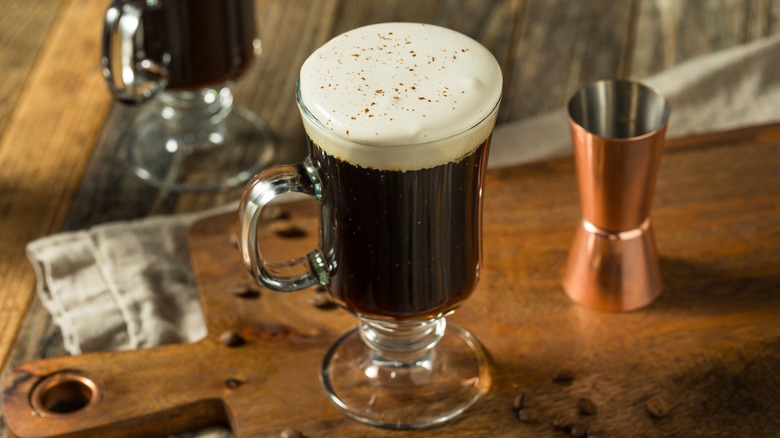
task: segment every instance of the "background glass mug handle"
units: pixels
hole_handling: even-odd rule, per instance
[[[258,242],[258,223],[263,208],[277,196],[293,192],[306,194],[320,201],[322,196],[320,181],[312,163],[308,159],[296,165],[284,165],[274,166],[261,172],[251,179],[247,185],[239,205],[238,220],[238,245],[243,263],[258,283],[272,290],[283,292],[292,292],[316,285],[326,285],[328,281],[329,268],[320,250],[316,249],[301,257],[283,262],[270,262],[262,257]],[[292,270],[293,274],[287,274]]]
[[[102,54],[101,61],[103,74],[110,90],[117,99],[125,103],[136,104],[142,103],[153,97],[158,92],[166,87],[166,68],[148,59],[137,60],[137,43],[143,41],[142,9],[136,5],[117,0],[110,5],[105,14],[102,43]]]

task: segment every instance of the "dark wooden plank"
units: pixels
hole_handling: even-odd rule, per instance
[[[772,35],[780,31],[780,2],[777,0],[755,0],[748,2],[747,25],[745,31],[743,40],[748,41]]]
[[[60,78],[48,77],[42,80],[41,75],[34,74],[34,68],[54,67],[57,62],[57,55],[46,49],[46,37],[58,32],[52,29],[61,7],[62,0],[46,0],[38,3],[24,2],[2,2],[0,18],[0,106],[0,185],[0,213],[2,223],[0,231],[2,252],[0,274],[3,278],[3,284],[0,288],[0,307],[5,315],[0,319],[0,366],[5,363],[23,318],[21,314],[27,309],[32,295],[31,277],[24,255],[24,241],[46,232],[51,220],[58,221],[58,199],[41,200],[48,193],[58,193],[45,186],[60,177],[59,185],[71,182],[59,172],[46,166],[61,164],[47,161],[43,145],[49,143],[27,132],[29,126],[44,126],[58,121],[47,117],[37,117],[35,106],[47,102],[54,106],[66,100],[53,98],[50,92],[59,92]],[[61,71],[64,78],[81,64],[75,62],[71,71]],[[79,32],[73,32],[74,41],[80,37]],[[74,108],[78,105],[78,99],[74,99]],[[25,99],[35,103],[26,105]],[[26,126],[19,130],[17,125]]]
[[[81,2],[69,2],[63,7],[58,21],[51,26],[47,43],[42,46],[37,66],[26,79],[26,89],[19,99],[0,139],[0,207],[3,223],[0,229],[0,308],[4,309],[0,322],[0,362],[4,364],[34,292],[35,278],[25,255],[24,246],[28,241],[60,229],[70,201],[77,188],[100,125],[110,104],[108,96],[100,91],[103,80],[93,60],[99,57],[99,42],[94,37],[94,28],[83,23],[100,24],[103,7]]]
[[[432,23],[436,15],[438,0],[398,0],[391,2],[379,0],[343,0],[340,5],[338,17],[333,30],[333,35],[337,35],[359,26],[383,22],[413,22]]]
[[[617,2],[606,0],[580,2],[563,0],[547,1],[528,1],[524,9],[511,53],[511,70],[507,72],[506,95],[510,97],[502,103],[500,121],[520,119],[562,106],[575,91],[584,84],[598,79],[620,77],[633,40],[630,28],[634,18],[634,1]]]
[[[3,1],[0,5],[2,12],[0,16],[0,65],[2,69],[3,79],[0,83],[0,134],[2,134],[21,92],[24,88],[27,79],[63,0],[46,0],[38,2]]]
[[[103,7],[80,9],[60,0],[46,0],[38,2],[3,2],[0,17],[0,68],[3,78],[0,82],[0,138],[4,138],[0,195],[3,224],[3,264],[2,308],[0,363],[17,363],[30,357],[46,357],[63,354],[60,334],[44,309],[32,300],[34,279],[23,250],[26,241],[57,229],[62,221],[62,204],[68,201],[78,182],[78,176],[72,172],[84,165],[77,155],[82,146],[91,146],[91,134],[84,135],[91,124],[82,116],[89,113],[98,125],[102,120],[102,106],[99,98],[86,102],[84,93],[75,92],[79,83],[89,89],[97,70],[89,69],[89,59],[96,59],[95,46],[81,37],[92,30],[84,21],[92,22],[89,12]],[[61,145],[73,152],[53,158],[51,152]],[[21,321],[38,321],[33,327],[26,324],[14,341]],[[52,138],[51,123],[61,126],[58,138]],[[0,436],[8,435],[0,415]],[[4,382],[8,366],[0,375],[0,382]],[[73,29],[62,28],[63,23],[68,26],[78,23]],[[20,214],[15,210],[20,207],[29,211]],[[31,213],[37,220],[28,221]],[[71,128],[83,125],[83,130]]]
[[[641,78],[659,72],[689,59],[765,37],[780,32],[780,2],[774,1],[736,0],[725,0],[721,1],[697,0],[678,2],[669,2],[658,0],[641,0],[636,28],[636,42],[631,68],[631,75]]]

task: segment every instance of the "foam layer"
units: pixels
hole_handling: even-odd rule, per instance
[[[471,38],[446,28],[416,23],[382,23],[352,30],[334,38],[311,55],[303,65],[299,82],[298,99],[307,133],[326,152],[357,165],[385,169],[411,170],[435,166],[464,157],[486,139],[493,127],[502,88],[502,75],[498,63],[489,51]]]

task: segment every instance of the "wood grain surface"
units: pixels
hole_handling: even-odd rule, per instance
[[[15,365],[37,358],[65,355],[58,330],[34,296],[34,277],[23,247],[31,239],[63,230],[73,230],[108,221],[203,209],[237,198],[237,191],[192,195],[176,195],[149,188],[128,173],[123,161],[121,138],[131,121],[135,110],[112,103],[99,74],[98,51],[105,2],[49,0],[32,3],[0,0],[0,113],[0,343],[1,385]],[[280,147],[276,162],[293,161],[302,154],[303,134],[291,90],[301,63],[316,47],[340,31],[372,22],[396,20],[424,21],[451,27],[478,39],[494,53],[504,69],[505,93],[500,123],[506,123],[560,107],[574,90],[591,80],[607,77],[644,77],[692,58],[780,32],[780,5],[776,0],[670,1],[652,0],[570,2],[563,0],[397,0],[390,2],[333,0],[313,1],[257,0],[257,16],[265,52],[237,85],[236,101],[263,116],[272,126]],[[8,435],[0,413],[0,438]]]
[[[0,139],[0,161],[2,170],[0,206],[4,222],[0,230],[0,276],[3,280],[0,301],[3,316],[0,320],[0,362],[4,363],[33,293],[35,279],[23,247],[32,239],[58,231],[62,225],[103,121],[103,116],[111,103],[111,98],[103,90],[104,86],[99,67],[94,61],[99,55],[99,41],[92,28],[73,25],[82,22],[98,22],[103,12],[83,2],[74,2],[65,7],[41,51],[39,62],[46,64],[47,68],[33,69],[26,80],[25,87],[13,109]]]
[[[441,427],[415,433],[421,436],[561,436],[552,423],[563,413],[592,428],[595,423],[611,436],[771,436],[780,426],[780,405],[776,404],[780,383],[776,371],[780,365],[780,210],[776,200],[780,190],[780,125],[671,143],[663,158],[653,213],[664,283],[664,295],[647,309],[629,313],[594,312],[572,303],[561,290],[560,278],[579,215],[573,164],[570,158],[490,171],[486,187],[484,226],[485,269],[476,293],[448,320],[470,330],[489,350],[493,378],[490,392],[464,415]],[[194,227],[190,240],[191,256],[210,334],[197,344],[49,359],[22,365],[10,378],[4,409],[16,436],[137,436],[141,433],[169,434],[208,424],[229,424],[237,437],[277,436],[284,429],[296,429],[311,437],[395,436],[399,433],[371,428],[346,417],[327,400],[318,377],[319,364],[328,347],[356,321],[340,309],[321,310],[312,305],[316,289],[284,295],[257,287],[258,295],[243,298],[231,292],[249,281],[231,239],[235,224],[235,212],[205,220]],[[74,370],[97,381],[103,396],[98,404],[53,419],[30,414],[30,393],[38,380],[60,370]],[[267,225],[264,252],[282,259],[307,252],[316,242],[317,211],[307,203],[281,207],[295,226],[310,232],[303,238],[275,236]],[[521,422],[512,407],[515,396],[524,392],[527,408],[537,410],[537,422]],[[225,332],[240,334],[245,343],[230,347],[222,341]],[[594,403],[596,412],[584,416],[577,403],[584,398]],[[556,382],[556,372],[570,370],[572,379]],[[654,410],[648,404],[668,406],[668,412]]]

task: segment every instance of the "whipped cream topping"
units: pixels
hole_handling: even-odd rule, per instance
[[[460,159],[486,140],[492,130],[502,89],[502,74],[497,61],[484,46],[463,34],[438,26],[414,23],[383,23],[354,29],[332,39],[312,54],[302,66],[297,95],[306,131],[316,144],[330,154],[359,166],[386,169],[411,170],[430,167]]]

